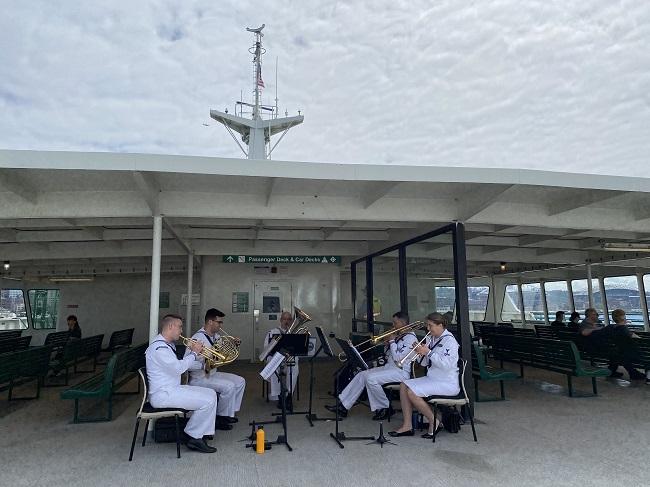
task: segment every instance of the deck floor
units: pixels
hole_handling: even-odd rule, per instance
[[[473,443],[469,424],[457,434],[441,433],[435,445],[418,437],[394,439],[398,446],[367,445],[363,442],[349,442],[342,451],[329,436],[335,424],[321,421],[312,428],[303,416],[289,417],[289,439],[294,451],[278,445],[263,455],[256,455],[240,441],[250,432],[247,421],[269,419],[274,408],[262,398],[257,365],[241,363],[228,368],[246,377],[248,386],[238,425],[230,432],[218,432],[214,442],[218,452],[209,456],[182,449],[182,459],[175,459],[175,445],[149,442],[144,449],[137,444],[133,463],[127,460],[139,396],[120,396],[115,403],[115,418],[111,423],[71,424],[73,402],[58,399],[60,388],[46,388],[40,400],[7,402],[5,392],[0,403],[0,454],[2,458],[0,485],[7,486],[202,485],[265,486],[439,486],[604,485],[647,486],[650,472],[646,457],[650,432],[648,409],[650,386],[619,380],[599,380],[600,397],[567,398],[564,376],[528,369],[526,380],[506,384],[506,402],[484,402],[476,405],[478,443]],[[347,435],[373,435],[379,430],[365,406],[357,405],[340,427]],[[332,402],[326,392],[331,389],[334,363],[318,363],[315,402],[317,415],[328,416],[322,405]],[[305,365],[301,376],[302,396],[296,407],[307,409],[308,369]],[[590,393],[590,381],[577,378],[576,389]],[[266,426],[267,440],[279,435],[279,425]],[[497,385],[483,384],[482,394],[497,394]],[[77,373],[70,382],[76,383],[87,376]],[[400,424],[398,415],[385,430]]]

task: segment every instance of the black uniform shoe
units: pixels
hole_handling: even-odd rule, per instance
[[[216,421],[219,422],[227,424],[233,423],[237,423],[238,419],[236,417],[222,416],[217,415],[216,417]]]
[[[204,441],[209,440],[213,440],[214,438],[214,436],[212,435],[204,435],[203,438]]]
[[[388,434],[393,437],[410,436],[414,436],[414,431],[413,429],[402,432],[392,431],[391,430]]]
[[[348,413],[348,412],[343,406],[339,406],[338,411],[338,415],[342,417],[347,417]],[[326,405],[325,408],[329,411],[333,413],[337,413],[337,407],[335,406]]]
[[[192,450],[198,451],[204,453],[213,453],[218,450],[214,447],[210,446],[202,439],[190,438],[187,443],[187,447]]]
[[[388,407],[383,409],[377,410],[375,414],[372,418],[372,420],[378,421],[382,421],[388,419],[389,417],[389,411]],[[394,411],[390,410],[390,415],[394,415]]]
[[[218,430],[226,431],[234,429],[232,428],[234,427],[230,424],[221,422],[217,422],[215,425],[215,429]]]

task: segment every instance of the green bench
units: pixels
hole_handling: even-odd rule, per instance
[[[558,337],[555,329],[548,325],[534,325],[535,330],[537,338],[554,339],[558,339]]]
[[[496,335],[494,342],[492,352],[495,359],[500,361],[502,366],[505,361],[517,363],[520,365],[520,376],[524,378],[524,365],[564,374],[567,378],[568,396],[573,397],[572,377],[591,377],[593,394],[597,395],[596,377],[607,377],[611,372],[604,368],[583,365],[579,352],[574,343],[570,341],[554,340],[548,339],[520,337],[508,335]]]
[[[34,347],[23,350],[0,354],[0,391],[8,390],[8,400],[17,399],[37,399],[40,395],[40,390],[48,370],[49,363],[51,352],[51,346],[43,346],[41,347]],[[34,380],[37,380],[37,386],[36,395],[31,397],[13,397],[13,388]]]
[[[80,340],[81,343],[79,347],[77,356],[74,365],[74,372],[96,372],[97,360],[101,352],[101,348],[104,336],[103,334],[100,334],[85,338]],[[92,370],[81,370],[77,367],[80,363],[87,360],[92,360]]]
[[[17,330],[13,330],[1,331],[0,334],[0,341],[17,338],[21,336],[22,332],[22,328]]]
[[[25,336],[23,337],[19,337],[8,339],[0,340],[0,354],[10,352],[18,351],[27,349],[29,347],[32,337],[33,336]]]
[[[145,351],[149,344],[145,343],[135,347],[121,351],[112,356],[103,372],[61,392],[61,399],[75,401],[73,423],[112,421],[113,396],[119,394],[136,394],[140,392],[140,385],[138,380],[138,391],[122,393],[116,391],[138,375],[138,369],[145,364]],[[79,403],[81,399],[102,400],[107,400],[107,415],[101,417],[81,418],[79,414]]]
[[[103,334],[80,339],[69,339],[64,345],[62,349],[54,358],[50,363],[50,369],[57,374],[64,370],[64,383],[49,383],[48,386],[67,386],[69,382],[69,369],[73,368],[74,372],[92,372],[96,371],[97,359],[101,351],[101,346],[103,338]],[[79,370],[78,366],[82,361],[93,359],[93,366],[92,370]]]
[[[520,377],[515,373],[507,370],[492,367],[487,364],[482,348],[476,343],[472,343],[472,374],[474,379],[475,401],[481,402],[479,398],[479,389],[478,384],[480,379],[485,382],[499,382],[500,388],[501,400],[505,400],[505,396],[504,381],[517,379]]]

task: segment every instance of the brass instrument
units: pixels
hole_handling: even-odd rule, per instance
[[[425,342],[427,338],[431,336],[431,332],[427,332],[427,333],[422,340],[415,344],[413,346],[406,356],[405,356],[400,360],[396,362],[397,367],[402,368],[407,360],[409,364],[412,359],[414,358],[410,356],[415,352],[416,348],[421,345]]]
[[[415,321],[413,322],[395,329],[392,328],[385,332],[370,338],[356,345],[352,345],[355,349],[367,343],[372,342],[372,345],[362,350],[358,350],[360,354],[364,353],[373,348],[383,344],[377,343],[389,336],[395,334],[397,339],[408,333],[421,329],[426,326],[426,322],[422,321]],[[347,358],[342,351],[338,356],[340,362],[344,362]]]
[[[204,365],[206,373],[212,369],[232,362],[238,358],[239,354],[239,344],[234,337],[226,334],[222,336],[210,347],[204,347],[200,354],[205,360],[205,365]],[[190,338],[185,337],[181,335],[180,338],[185,346],[186,346],[197,341]]]
[[[286,334],[310,334],[308,328],[303,325],[311,320],[310,316],[299,308],[294,306],[295,318],[288,330],[287,330]],[[274,337],[264,349],[259,356],[259,360],[262,361],[266,358],[279,339],[281,337]]]

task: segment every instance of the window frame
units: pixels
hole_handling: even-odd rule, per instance
[[[29,317],[32,325],[32,329],[37,330],[58,330],[59,306],[61,291],[59,288],[28,288],[27,292],[29,304]],[[35,322],[33,312],[33,307],[29,296],[32,291],[56,291],[58,294],[56,313],[56,321],[53,327],[35,327]]]

